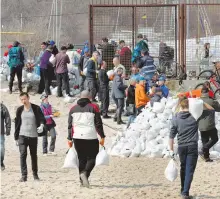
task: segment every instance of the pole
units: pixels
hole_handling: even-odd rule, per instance
[[[52,38],[54,41],[55,37],[55,0],[53,0],[53,32],[52,36],[53,36]]]
[[[55,9],[56,15],[56,36],[55,41],[57,44],[58,40],[58,0],[55,0],[56,4],[55,8],[57,9]]]
[[[21,12],[21,32],[23,29],[23,14]]]
[[[60,16],[59,29],[59,33],[58,44],[58,48],[60,48],[60,40],[61,32],[62,22],[62,18],[63,4],[63,0],[61,0],[60,3],[61,3],[60,6]]]
[[[48,28],[47,33],[47,42],[49,38],[49,33],[52,19],[53,10],[54,4],[54,2],[52,2],[51,10],[50,14],[51,13],[50,15]]]

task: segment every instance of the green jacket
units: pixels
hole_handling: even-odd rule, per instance
[[[9,59],[8,64],[10,68],[21,67],[24,65],[24,57],[21,47],[12,47],[9,51]]]

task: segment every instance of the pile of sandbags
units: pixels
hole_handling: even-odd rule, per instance
[[[141,156],[155,158],[166,158],[170,157],[169,144],[169,135],[171,126],[171,122],[173,115],[173,111],[178,103],[178,99],[170,98],[167,99],[163,98],[160,103],[156,102],[153,107],[150,107],[150,104],[136,117],[135,122],[131,124],[129,128],[124,130],[124,132],[118,132],[117,136],[113,138],[111,147],[109,150],[110,155],[114,156],[127,157],[137,157]],[[211,158],[220,158],[220,142],[216,145],[215,145],[211,151]],[[177,147],[178,149],[177,140],[177,136],[174,140],[174,153],[178,154],[177,153]],[[220,133],[220,115],[217,114],[216,120],[218,123],[217,127]],[[201,150],[202,146],[201,138],[198,142],[199,146],[199,150]]]

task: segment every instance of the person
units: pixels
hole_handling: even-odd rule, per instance
[[[159,79],[159,87],[161,88],[163,97],[167,98],[169,94],[169,90],[167,86],[166,87],[165,82],[166,80],[164,76],[161,76]]]
[[[163,57],[165,50],[166,46],[167,48],[166,42],[165,44],[162,40],[159,45],[159,66],[161,66],[162,65],[164,61]]]
[[[61,52],[58,53],[55,58],[56,59],[55,64],[56,71],[57,77],[57,82],[58,86],[57,93],[57,97],[62,97],[62,84],[64,84],[64,89],[65,87],[66,94],[70,96],[69,80],[67,64],[71,63],[70,62],[70,60],[67,54],[66,55],[67,50],[68,49],[64,46],[61,47]]]
[[[82,55],[80,59],[78,68],[80,76],[81,76],[80,88],[80,92],[83,92],[81,91],[85,90],[85,85],[86,77],[84,73],[83,74],[83,70],[87,67],[87,64],[90,58],[89,48],[85,49],[84,48],[84,53],[83,57]]]
[[[123,66],[125,66],[126,69],[130,69],[131,65],[131,57],[132,53],[130,49],[125,45],[125,41],[123,40],[122,39],[119,43],[120,49],[119,56],[120,54],[120,61]]]
[[[214,161],[210,159],[210,155],[209,152],[210,148],[214,146],[218,141],[218,132],[215,126],[215,111],[218,112],[220,112],[220,104],[216,101],[209,97],[209,90],[207,87],[203,86],[202,91],[201,99],[206,103],[215,109],[214,110],[209,110],[206,108],[204,108],[203,112],[200,118],[199,119],[199,129],[201,133],[201,137],[203,145],[203,148],[201,153],[200,154],[203,159],[207,162],[211,162]]]
[[[10,135],[11,129],[11,118],[8,110],[6,106],[2,103],[0,104],[1,112],[1,129],[0,142],[1,148],[0,146],[1,154],[1,169],[2,171],[5,170],[4,160],[5,152],[5,135],[8,136]]]
[[[42,136],[45,135],[44,126],[46,122],[43,114],[39,106],[31,103],[30,102],[29,94],[24,92],[20,94],[20,98],[21,102],[23,105],[18,108],[16,112],[15,125],[15,131],[14,136],[16,143],[19,147],[20,155],[20,161],[22,177],[21,176],[20,182],[24,182],[27,181],[27,174],[28,176],[26,159],[27,157],[27,149],[29,146],[30,152],[32,165],[32,169],[34,180],[39,180],[38,173],[37,153],[38,137],[38,136]]]
[[[113,69],[116,74],[117,70],[117,69],[121,68],[123,71],[123,75],[127,74],[126,73],[126,70],[124,66],[121,64],[120,65],[120,61],[119,56],[118,58],[117,56],[113,58],[114,69],[113,67]]]
[[[53,47],[53,49],[52,53],[55,57],[59,52],[57,46],[54,44],[56,44],[55,41],[51,40],[50,42],[49,40],[49,45]]]
[[[42,100],[40,107],[43,113],[46,120],[46,123],[45,128],[48,133],[49,131],[50,137],[51,135],[51,140],[49,150],[49,154],[52,155],[56,155],[55,151],[54,153],[55,148],[56,138],[56,133],[55,128],[56,124],[54,120],[53,119],[52,107],[49,102],[48,100],[48,96],[44,94],[43,94],[40,99]],[[43,136],[43,144],[42,142],[43,148],[43,155],[46,156],[47,156],[48,152],[48,134],[47,134]]]
[[[95,98],[98,91],[97,74],[96,72],[97,68],[97,62],[99,54],[96,50],[94,53],[93,51],[92,58],[90,58],[87,64],[87,65],[86,82],[88,91],[89,91],[92,97],[92,101],[94,102],[98,102],[97,101]]]
[[[151,99],[150,102],[152,108],[153,106],[155,101],[156,102],[160,102],[162,98],[162,92],[161,88],[157,87],[156,89],[155,87],[155,93]]]
[[[123,82],[123,71],[120,67],[119,69],[118,67],[116,75],[114,77],[112,85],[112,97],[117,107],[117,109],[116,113],[114,117],[114,121],[117,121],[117,124],[126,124],[122,121],[121,116],[123,111],[124,105],[125,91],[127,87]]]
[[[131,74],[132,72],[130,79],[135,79],[138,84],[139,81],[141,76],[139,72],[139,69],[137,67],[133,66],[131,69]]]
[[[37,59],[36,62],[35,61],[32,65],[34,66],[39,65],[41,61],[41,57],[42,57],[47,48],[47,43],[46,42],[42,42],[41,45],[41,50]]]
[[[143,50],[149,52],[148,44],[147,43],[144,39],[143,35],[142,34],[138,34],[137,37],[137,41],[138,41],[133,51],[132,56],[132,60],[131,60],[133,64],[136,63],[141,56],[141,51]]]
[[[52,54],[53,47],[49,45],[46,50],[43,54],[40,60],[41,60],[40,63],[40,82],[38,88],[38,94],[42,94],[44,91],[45,89],[45,93],[48,95],[50,95],[51,94],[50,89],[49,76],[50,76],[48,68],[50,64],[51,64],[49,60]]]
[[[85,49],[89,49],[89,41],[87,39],[84,43],[84,46],[82,50],[80,55],[82,56],[80,57],[84,56],[85,52]]]
[[[101,68],[99,72],[99,79],[100,85],[99,90],[100,94],[101,106],[101,113],[104,119],[107,119],[112,117],[108,116],[109,100],[109,79],[106,71],[107,67],[107,65],[105,61],[102,62]]]
[[[172,120],[172,124],[170,132],[170,144],[171,156],[174,156],[174,151],[173,153],[174,147],[173,148],[174,143],[174,139],[178,133],[178,152],[180,160],[181,166],[180,164],[181,170],[180,168],[181,186],[181,194],[183,199],[190,199],[189,192],[193,178],[194,173],[196,168],[198,157],[198,123],[190,113],[189,110],[189,104],[188,99],[182,99],[180,102],[180,112],[176,113]]]
[[[144,77],[141,77],[139,82],[140,83],[136,84],[135,93],[135,103],[137,110],[137,115],[139,115],[144,107],[145,107],[150,100],[145,91],[145,89],[146,81]]]
[[[68,122],[68,142],[73,142],[78,156],[79,162],[79,172],[81,185],[89,188],[89,182],[88,180],[93,169],[95,165],[96,157],[99,151],[99,145],[97,132],[101,138],[100,145],[104,146],[105,136],[103,128],[103,125],[99,110],[98,105],[91,102],[92,97],[88,90],[86,90],[81,92],[80,98],[77,102],[77,104],[72,107],[69,113]]]
[[[151,84],[151,86],[148,94],[149,94],[150,99],[151,98],[155,95],[156,91],[156,90],[159,86],[155,83],[156,84]]]
[[[15,41],[12,48],[10,48],[8,55],[9,56],[8,65],[10,68],[10,74],[9,89],[9,93],[12,94],[12,89],[15,76],[16,75],[17,75],[18,83],[18,87],[20,92],[22,92],[22,69],[24,65],[24,55],[20,46],[19,47],[20,43],[17,41]]]

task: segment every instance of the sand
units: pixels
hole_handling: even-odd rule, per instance
[[[66,139],[67,135],[67,123],[68,111],[72,104],[64,104],[63,100],[52,96],[50,99],[51,104],[57,109],[61,111],[61,116],[55,119],[57,125],[56,129],[58,134],[57,138],[56,147],[57,156],[52,156],[42,157],[42,138],[39,138],[38,156],[39,176],[41,181],[37,182],[33,180],[31,170],[30,157],[28,154],[28,169],[29,173],[27,182],[23,183],[18,182],[21,176],[20,172],[19,153],[18,147],[15,146],[13,137],[14,129],[14,123],[12,123],[12,131],[10,136],[6,138],[6,151],[5,160],[6,170],[1,173],[1,198],[4,199],[69,199],[155,199],[175,199],[180,198],[179,194],[180,190],[180,178],[171,183],[165,179],[164,174],[165,167],[167,166],[169,159],[130,158],[125,159],[113,157],[110,158],[110,166],[96,167],[93,171],[90,179],[91,189],[81,188],[79,185],[79,179],[77,169],[61,169],[65,158],[65,154],[68,148]],[[198,163],[191,189],[191,194],[198,199],[220,199],[220,162],[206,163],[200,160]],[[14,119],[16,107],[20,105],[18,98],[18,94],[14,94],[10,95],[5,93],[1,93],[1,99],[9,109],[12,117]],[[117,132],[105,125],[105,132],[107,137],[106,142],[107,147],[110,145],[111,137]],[[31,102],[40,104],[39,95],[31,96]],[[120,128],[110,120],[106,120],[103,122],[114,128]]]

